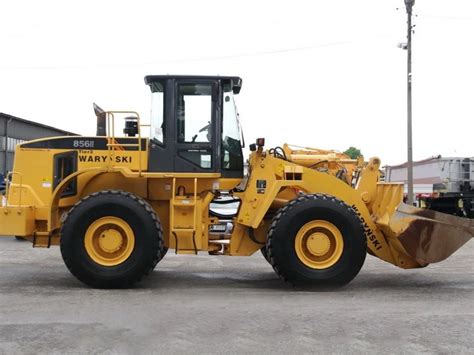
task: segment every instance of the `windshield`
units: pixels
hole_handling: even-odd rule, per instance
[[[222,137],[223,163],[222,165],[224,169],[233,170],[241,170],[243,166],[242,144],[240,139],[241,135],[238,119],[238,115],[233,95],[231,91],[223,93],[223,132]]]

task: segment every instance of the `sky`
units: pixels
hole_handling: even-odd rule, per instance
[[[379,156],[383,165],[406,162],[406,78],[407,52],[397,47],[398,43],[406,41],[406,14],[403,0],[266,1],[182,1],[21,1],[0,0],[0,112],[39,122],[84,135],[95,135],[95,118],[92,108],[92,101],[107,110],[136,110],[146,122],[150,115],[150,93],[142,78],[149,74],[233,75],[243,77],[242,91],[236,98],[247,143],[264,136],[268,147],[289,143],[304,146],[343,151],[350,146],[359,147],[366,158]],[[470,0],[416,0],[414,9],[413,64],[413,156],[416,161],[440,154],[444,156],[474,156],[474,2]]]

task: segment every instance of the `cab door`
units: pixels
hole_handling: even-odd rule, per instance
[[[175,142],[176,152],[174,164],[174,171],[179,172],[219,172],[221,167],[219,131],[221,133],[220,112],[220,90],[218,81],[198,80],[188,81],[184,80],[176,80],[175,97]]]

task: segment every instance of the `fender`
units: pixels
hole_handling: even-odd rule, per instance
[[[49,208],[50,208],[48,216],[48,231],[52,231],[60,227],[58,212],[59,206],[60,197],[65,188],[67,187],[70,181],[79,176],[88,173],[92,175],[90,178],[91,179],[110,170],[106,168],[96,167],[92,168],[87,168],[76,172],[68,176],[60,182],[53,192],[50,199]],[[82,187],[81,191],[84,189]]]

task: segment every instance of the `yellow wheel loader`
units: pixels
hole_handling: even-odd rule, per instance
[[[177,254],[196,254],[200,251],[213,255],[248,256],[260,250],[282,280],[297,285],[342,285],[351,281],[361,269],[367,253],[402,268],[419,268],[445,259],[473,237],[474,231],[473,221],[403,204],[403,184],[379,183],[380,160],[376,157],[365,163],[331,151],[287,146],[264,150],[264,139],[258,139],[250,148],[247,171],[244,175],[243,141],[233,96],[240,92],[242,82],[239,77],[211,76],[166,76],[145,76],[145,81],[151,90],[152,104],[150,125],[142,125],[138,113],[129,111],[104,111],[96,105],[97,135],[60,137],[28,141],[17,146],[13,170],[9,175],[0,213],[0,234],[21,237],[32,242],[34,248],[59,245],[65,264],[73,275],[86,284],[101,288],[129,287],[147,276],[170,248]],[[115,134],[120,124],[119,119],[124,121],[123,134]]]

